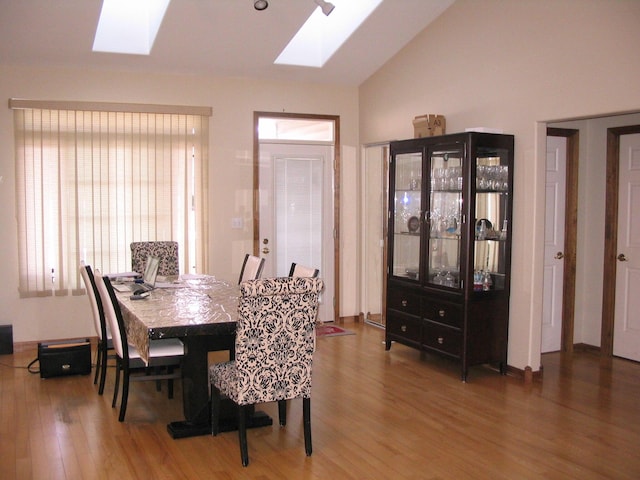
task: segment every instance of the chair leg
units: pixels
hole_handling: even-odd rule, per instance
[[[310,398],[303,397],[303,423],[305,443],[305,447],[306,455],[309,456],[312,454],[312,444],[311,431]]]
[[[212,383],[211,388],[211,419],[212,435],[215,436],[219,433],[219,427],[220,405],[220,392]]]
[[[115,408],[117,400],[118,390],[119,392],[120,375],[122,367],[120,358],[116,358],[116,373],[115,380],[113,397],[112,402],[112,408]]]
[[[245,468],[249,463],[248,452],[247,438],[246,427],[246,413],[244,405],[238,405],[238,428],[240,448],[241,454],[242,464]]]
[[[129,376],[130,372],[127,364],[125,364],[123,370],[123,384],[121,402],[119,417],[119,421],[122,422],[124,421],[126,412],[128,398],[129,382]]]
[[[103,395],[106,377],[108,356],[108,350],[105,343],[101,346],[101,350],[100,359],[101,357],[100,366],[100,374],[99,389],[98,391],[99,395]]]
[[[286,426],[287,413],[287,409],[286,400],[279,400],[278,403],[279,425],[282,427]]]
[[[98,342],[96,350],[96,365],[95,369],[94,382],[93,380],[94,385],[97,384],[101,362],[102,343],[99,339]]]

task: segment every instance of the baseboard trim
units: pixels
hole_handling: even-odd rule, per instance
[[[524,384],[531,384],[535,381],[540,381],[543,377],[543,367],[541,366],[538,371],[534,371],[530,366],[526,366],[523,370],[509,365],[507,367],[507,374],[522,379]]]
[[[359,316],[357,315],[353,315],[351,316],[339,317],[339,319],[338,323],[342,324],[345,323],[358,323],[359,321]]]

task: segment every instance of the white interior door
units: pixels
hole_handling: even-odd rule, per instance
[[[333,300],[334,296],[334,275],[333,174],[333,147],[328,145],[267,143],[260,142],[260,171],[259,175],[260,209],[259,237],[261,244],[261,256],[266,259],[262,277],[287,276],[292,262],[319,269],[325,285],[321,298],[319,320],[325,322],[334,320]]]
[[[545,244],[542,336],[541,353],[559,351],[561,347],[562,314],[564,259],[563,260],[566,187],[566,137],[548,137],[547,138],[546,183]]]
[[[618,208],[618,230],[615,307],[613,354],[622,357],[636,361],[640,361],[640,295],[640,134],[621,135],[620,142]]]

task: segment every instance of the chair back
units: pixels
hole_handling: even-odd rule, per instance
[[[144,242],[134,242],[130,243],[132,263],[132,270],[141,274],[145,271],[147,258],[150,256],[159,258],[160,262],[158,270],[158,275],[163,276],[175,276],[179,275],[179,265],[178,242],[172,241],[146,241]]]
[[[83,262],[81,262],[80,273],[84,283],[91,306],[94,324],[94,328],[100,340],[106,340],[111,338],[110,330],[106,323],[103,308],[102,301],[97,290],[93,273],[90,265],[87,265]]]
[[[246,253],[243,263],[239,279],[239,284],[247,280],[252,280],[259,279],[262,273],[264,267],[265,259],[255,256]]]
[[[113,347],[119,357],[125,361],[128,361],[128,347],[126,331],[124,324],[120,307],[114,290],[108,277],[101,274],[97,269],[94,276],[98,292],[102,301],[105,318],[108,325],[111,330]]]
[[[237,403],[242,405],[303,397],[310,398],[311,390],[312,357],[315,349],[315,329],[319,295],[323,287],[323,281],[318,278],[299,278],[284,277],[246,281],[241,284],[235,347],[235,360],[238,384]]]
[[[319,269],[298,264],[293,262],[290,269],[289,277],[311,277],[316,278],[319,274]]]

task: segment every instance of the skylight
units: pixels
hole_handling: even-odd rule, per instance
[[[149,55],[153,46],[157,33],[163,19],[170,0],[104,0],[96,33],[93,46],[93,51],[129,54]]]
[[[320,8],[316,8],[312,14],[273,63],[279,64],[305,66],[321,68],[352,34],[380,4],[383,0],[330,0],[336,6],[329,16],[325,16]]]

